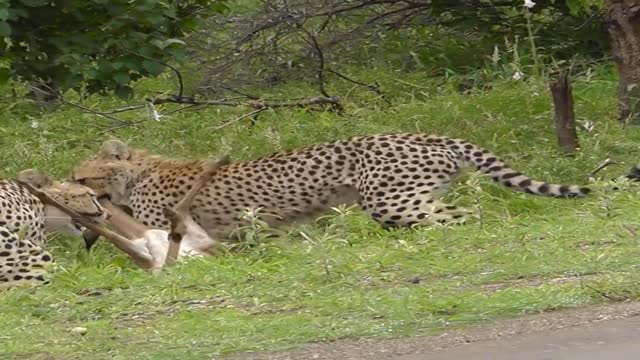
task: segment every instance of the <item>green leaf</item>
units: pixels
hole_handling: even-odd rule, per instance
[[[570,13],[574,16],[578,15],[579,13],[586,4],[582,4],[582,0],[566,0],[566,5],[569,9]]]
[[[204,10],[213,4],[229,4],[227,0],[189,0],[183,1],[115,0],[60,1],[56,0],[0,0],[0,51],[4,59],[1,67],[11,64],[10,76],[5,69],[1,69],[2,82],[18,76],[26,81],[47,77],[60,86],[61,91],[85,85],[88,93],[116,92],[119,97],[128,98],[134,93],[129,84],[147,76],[155,76],[167,70],[162,64],[145,58],[145,56],[160,61],[175,61],[184,54],[184,42],[179,36],[188,35],[197,24],[197,20],[204,16]],[[38,24],[38,34],[34,34],[33,24]],[[8,46],[8,44],[28,44],[28,46]]]
[[[113,76],[113,80],[120,85],[127,85],[130,81],[130,76],[126,73],[121,72],[114,75]]]
[[[0,37],[9,37],[11,34],[11,27],[6,22],[2,21],[0,21]]]
[[[118,70],[122,69],[125,64],[121,62],[113,62],[112,64],[111,62],[111,67],[112,65],[113,69]]]
[[[28,16],[28,12],[24,9],[16,9],[12,8],[11,10],[10,8],[10,14],[9,19],[13,20],[17,20],[20,18],[27,18]]]
[[[144,18],[145,20],[146,21],[151,24],[156,25],[163,23],[164,19],[165,19],[163,15],[161,14],[150,14]]]
[[[11,75],[11,70],[7,68],[0,68],[0,85],[4,84],[10,79]]]
[[[230,8],[222,1],[218,1],[211,5],[211,10],[218,13],[223,15],[227,13],[228,12]]]
[[[180,26],[184,29],[182,30],[191,30],[196,29],[196,28],[199,23],[198,19],[194,17],[189,17],[191,18],[188,18],[181,20]]]
[[[151,74],[153,75],[157,75],[161,73],[165,70],[165,66],[155,61],[146,60],[142,62],[142,64],[143,68]]]
[[[115,89],[115,94],[118,98],[126,100],[130,99],[133,95],[133,90],[131,87],[127,86],[120,86]]]

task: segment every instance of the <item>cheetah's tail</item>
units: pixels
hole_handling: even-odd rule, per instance
[[[640,164],[637,164],[629,170],[629,171],[624,177],[632,181],[640,181]]]
[[[461,153],[464,159],[469,163],[474,165],[481,171],[491,176],[493,180],[508,187],[534,195],[563,198],[584,197],[592,191],[589,188],[575,185],[568,185],[552,184],[531,179],[525,175],[512,169],[489,151],[470,144],[475,148],[470,151],[465,151]],[[636,176],[640,177],[640,171],[639,169]],[[465,142],[465,145],[469,143]]]

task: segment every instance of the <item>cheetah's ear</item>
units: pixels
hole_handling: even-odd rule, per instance
[[[29,184],[35,188],[40,189],[53,185],[53,181],[51,178],[41,171],[36,169],[28,169],[20,172],[17,177],[18,180]]]
[[[104,141],[101,147],[99,152],[99,156],[104,159],[115,160],[128,160],[131,158],[131,154],[129,150],[128,145],[121,141],[116,139]]]

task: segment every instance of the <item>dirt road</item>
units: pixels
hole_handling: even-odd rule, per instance
[[[605,321],[581,327],[575,327],[545,331],[495,340],[480,342],[444,350],[404,356],[393,357],[394,360],[452,360],[456,359],[475,360],[509,360],[513,359],[524,360],[599,360],[603,359],[620,360],[634,360],[640,358],[640,316],[625,319]]]
[[[307,344],[290,351],[267,353],[251,353],[237,354],[224,359],[247,360],[288,360],[301,359],[307,360],[318,359],[363,360],[381,359],[400,360],[455,360],[459,359],[472,360],[505,360],[509,359],[528,360],[591,360],[607,358],[613,360],[640,359],[640,303],[623,303],[559,311],[502,320],[489,324],[451,331],[438,336],[427,336],[392,339],[384,339],[342,340],[329,343],[319,343]]]

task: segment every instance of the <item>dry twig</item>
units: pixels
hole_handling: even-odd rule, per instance
[[[43,89],[30,86],[33,91],[37,91],[41,92],[46,95],[53,96],[59,100],[63,104],[77,108],[83,111],[107,118],[116,122],[122,125],[128,126],[132,124],[132,122],[127,120],[123,120],[118,118],[114,116],[109,112],[105,112],[97,111],[82,105],[74,103],[65,99],[61,93],[43,82],[37,83],[48,91],[43,91]]]

